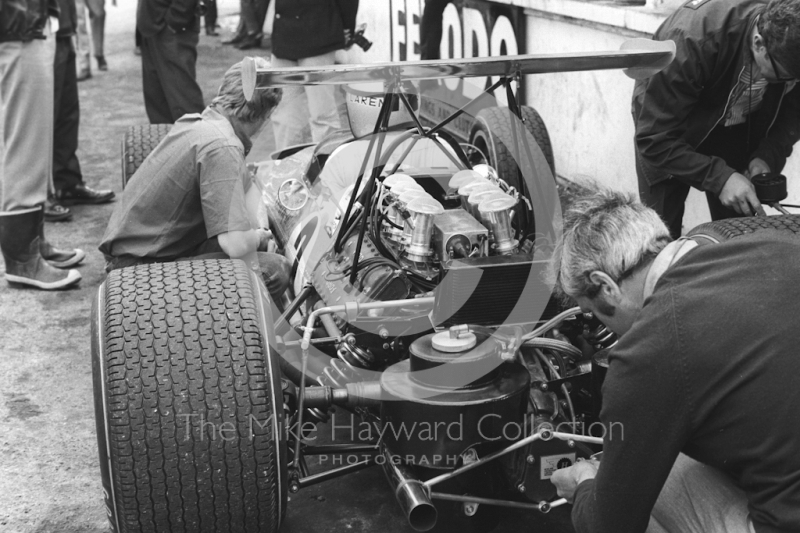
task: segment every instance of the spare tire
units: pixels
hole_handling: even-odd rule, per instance
[[[278,361],[268,341],[272,324],[268,294],[262,282],[242,261],[208,260],[136,266],[113,271],[98,291],[92,324],[92,358],[95,407],[101,471],[107,509],[113,532],[277,532],[286,509],[287,463],[283,432],[284,418]]]
[[[748,217],[733,218],[710,222],[699,225],[688,232],[687,236],[705,238],[717,242],[722,242],[739,236],[766,231],[777,231],[791,234],[800,235],[800,215],[791,215]]]
[[[147,124],[149,125],[130,126],[124,135],[121,145],[122,179],[122,188],[124,190],[128,182],[146,158],[167,134],[170,130],[173,124]]]

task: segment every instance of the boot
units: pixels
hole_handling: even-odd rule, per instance
[[[41,206],[26,210],[0,213],[0,248],[5,261],[6,272],[5,277],[9,283],[16,283],[45,290],[61,289],[76,284],[81,278],[80,272],[73,270],[64,272],[53,267],[44,260],[40,252],[40,226],[43,222],[43,212]]]
[[[44,235],[44,218],[42,221],[39,225],[38,233],[39,241],[39,251],[43,258],[51,265],[58,268],[63,269],[78,265],[84,260],[85,254],[81,249],[73,249],[65,250],[59,249],[51,245],[46,239]]]

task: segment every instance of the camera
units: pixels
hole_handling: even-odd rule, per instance
[[[365,52],[369,50],[373,43],[367,39],[364,35],[366,28],[366,23],[357,26],[353,34],[349,38],[345,45],[346,48],[350,48],[354,44],[358,45]]]

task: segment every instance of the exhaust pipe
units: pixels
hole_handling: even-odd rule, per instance
[[[435,526],[437,518],[437,512],[423,483],[414,476],[410,469],[401,464],[399,457],[393,456],[385,446],[383,452],[384,457],[383,468],[389,482],[395,493],[397,499],[411,527],[417,531],[428,531]]]

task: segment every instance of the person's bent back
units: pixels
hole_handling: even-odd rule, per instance
[[[240,62],[227,71],[217,96],[202,114],[185,114],[147,158],[131,179],[111,218],[100,247],[106,258],[108,271],[132,265],[195,258],[242,258],[254,269],[260,269],[270,291],[276,298],[288,286],[289,266],[285,258],[265,251],[270,247],[271,233],[259,227],[255,215],[259,200],[258,191],[246,166],[245,157],[251,146],[251,139],[260,132],[281,97],[281,89],[258,90],[249,103],[243,95]]]

